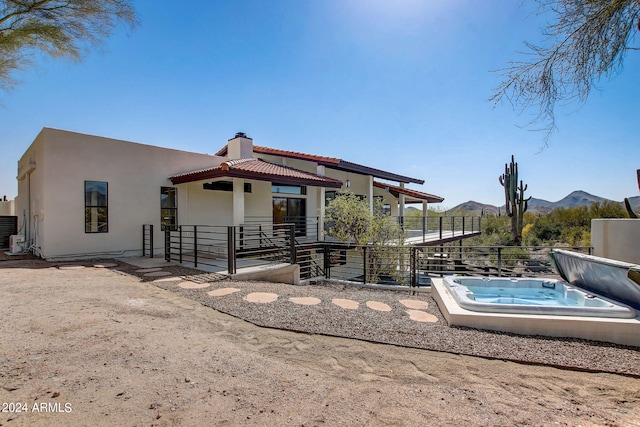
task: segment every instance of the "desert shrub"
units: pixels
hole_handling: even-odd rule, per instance
[[[514,267],[522,260],[526,260],[530,259],[530,253],[525,249],[518,247],[508,247],[501,250],[502,267]],[[497,266],[498,264],[498,252],[490,254],[490,260],[492,265]]]

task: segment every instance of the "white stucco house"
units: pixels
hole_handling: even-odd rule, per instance
[[[403,216],[406,203],[421,203],[426,214],[428,204],[443,202],[441,197],[406,188],[406,184],[424,184],[423,180],[373,168],[339,159],[254,145],[252,139],[241,133],[232,138],[213,156],[48,128],[44,128],[18,162],[18,195],[15,204],[19,233],[25,237],[25,248],[47,259],[140,255],[143,251],[142,224],[154,224],[154,251],[162,252],[163,227],[181,225],[239,225],[250,222],[294,222],[302,225],[302,233],[322,241],[322,226],[314,233],[304,227],[311,219],[321,225],[326,204],[337,190],[346,188],[373,203],[375,197],[381,198],[393,216]]]

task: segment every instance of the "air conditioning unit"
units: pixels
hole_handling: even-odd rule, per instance
[[[11,253],[19,253],[23,252],[24,248],[24,236],[22,235],[11,235],[10,238],[10,245]]]

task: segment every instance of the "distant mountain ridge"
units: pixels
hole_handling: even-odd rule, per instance
[[[600,203],[612,200],[593,195],[581,190],[578,190],[571,193],[562,199],[556,202],[551,202],[546,200],[533,198],[528,202],[528,212],[543,214],[549,213],[551,211],[558,208],[571,208],[581,206],[588,206],[596,202]],[[464,215],[486,213],[498,214],[505,211],[505,204],[499,207],[493,205],[480,203],[475,201],[469,201],[456,206],[448,211],[451,212],[459,212]],[[629,198],[631,205],[636,212],[640,211],[640,196]]]

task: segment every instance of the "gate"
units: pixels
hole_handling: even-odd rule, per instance
[[[17,234],[18,220],[18,216],[0,216],[0,250],[6,250],[10,249],[10,236]]]

